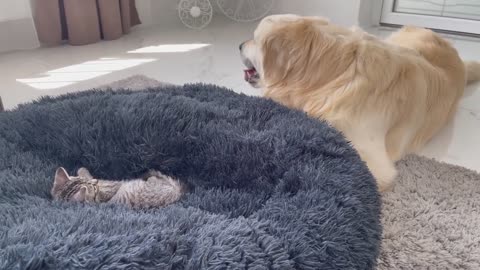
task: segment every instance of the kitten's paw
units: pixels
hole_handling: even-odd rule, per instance
[[[149,178],[154,176],[154,170],[148,170],[148,171],[144,173],[141,177],[142,180],[147,181]]]
[[[166,176],[164,175],[160,172],[152,169],[151,169],[143,175],[141,179],[145,180],[146,181],[150,178],[154,177],[157,178],[161,178]]]

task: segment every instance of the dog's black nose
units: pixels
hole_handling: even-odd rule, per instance
[[[239,46],[239,50],[241,51],[245,42],[242,42]]]

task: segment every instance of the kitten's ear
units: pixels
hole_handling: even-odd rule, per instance
[[[77,172],[78,176],[84,177],[88,179],[93,179],[93,177],[90,173],[85,167],[80,167],[82,168],[79,168]]]
[[[65,185],[69,180],[69,176],[65,169],[62,167],[60,167],[56,170],[54,184],[54,188],[57,187],[61,187]]]
[[[51,194],[53,197],[53,198],[57,199],[59,195],[59,193],[64,187],[69,180],[69,176],[65,169],[61,167],[59,167],[56,171],[55,175],[54,182],[53,186],[51,190]]]
[[[81,187],[79,191],[73,195],[72,200],[73,198],[73,201],[81,202],[85,202],[86,198],[86,194],[87,188],[85,187]]]

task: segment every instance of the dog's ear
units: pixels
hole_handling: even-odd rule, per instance
[[[289,54],[287,50],[284,46],[287,42],[286,37],[284,32],[278,31],[274,31],[267,36],[264,41],[262,45],[263,59],[263,74],[265,83],[270,84],[274,84],[279,81],[283,79],[286,75],[286,66],[288,62],[287,55]]]
[[[318,19],[313,20],[312,18],[300,20],[286,24],[273,30],[266,36],[262,45],[263,61],[263,78],[265,86],[275,88],[275,86],[294,85],[299,88],[303,89],[317,87],[329,79],[332,67],[339,58],[337,46],[340,38],[335,37],[340,35],[336,27],[329,25],[326,21]]]
[[[267,87],[280,83],[288,77],[288,81],[298,80],[304,77],[311,61],[318,56],[314,55],[320,53],[322,48],[323,39],[326,43],[326,38],[311,20],[299,20],[284,25],[273,30],[264,40],[262,45],[263,59],[263,76]]]

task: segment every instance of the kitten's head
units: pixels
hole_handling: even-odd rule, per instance
[[[92,177],[86,168],[80,168],[78,171],[78,176],[70,176],[63,167],[61,167],[56,170],[54,182],[51,192],[52,197],[56,200],[70,201],[83,202],[96,202],[96,199],[98,191],[98,181]]]

